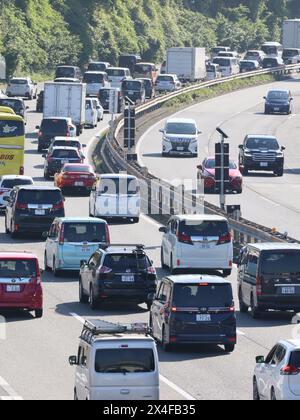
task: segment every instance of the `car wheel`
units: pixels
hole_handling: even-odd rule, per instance
[[[258,387],[256,378],[254,378],[253,383],[253,400],[256,401],[260,401],[260,397]]]
[[[228,277],[231,276],[232,272],[232,270],[230,269],[225,269],[227,270],[223,270],[223,275],[224,277]]]
[[[89,296],[85,295],[83,288],[82,281],[80,278],[79,283],[79,300],[81,304],[85,304],[89,303]]]
[[[247,313],[249,309],[249,307],[244,303],[242,291],[240,288],[239,293],[239,302],[240,312],[243,313]]]
[[[161,248],[161,266],[163,270],[164,268],[164,270],[168,269],[168,266],[165,264],[164,259],[164,255],[163,248]]]
[[[56,261],[54,257],[53,262],[53,270],[52,268],[54,276],[58,278],[59,276],[60,278],[61,272],[61,271],[57,269],[56,265]]]
[[[252,295],[251,300],[251,315],[253,319],[259,319],[261,317],[261,313],[258,307],[255,306],[254,299]]]
[[[140,219],[137,217],[135,218],[133,218],[133,224],[138,224]]]
[[[89,299],[90,307],[93,311],[94,310],[98,309],[98,306],[99,302],[97,300],[95,295],[93,286],[91,286],[90,289],[90,294]]]
[[[271,393],[271,401],[277,401],[276,394],[274,388],[272,388]]]
[[[274,175],[278,176],[279,177],[283,177],[284,173],[284,168],[281,168],[277,169],[275,172],[274,170]]]
[[[41,319],[43,316],[43,309],[38,309],[36,310],[35,311],[35,318],[37,319]]]
[[[226,353],[230,353],[234,352],[235,348],[235,344],[226,344],[224,347]]]
[[[167,332],[166,334],[166,329],[164,326],[162,334],[162,347],[165,352],[170,352],[172,349],[172,347],[168,341]]]
[[[10,234],[8,233],[10,232],[7,226],[7,219],[5,216],[5,230],[6,234]]]

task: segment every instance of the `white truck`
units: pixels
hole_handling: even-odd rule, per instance
[[[300,19],[292,19],[290,20],[285,20],[283,24],[283,45],[284,49],[300,49]]]
[[[167,74],[176,74],[181,81],[186,82],[193,82],[203,80],[206,78],[206,53],[205,48],[183,47],[177,47],[168,49],[167,54],[167,68],[166,70]]]
[[[45,83],[44,90],[44,99],[43,114],[44,118],[55,117],[66,117],[71,118],[74,125],[76,125],[77,131],[77,137],[82,133],[85,122],[85,108],[86,88],[86,84],[78,83]]]

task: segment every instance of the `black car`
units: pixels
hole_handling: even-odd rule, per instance
[[[64,78],[68,78],[82,80],[82,73],[80,68],[76,66],[62,65],[58,65],[60,66],[57,66],[55,74],[55,79]]]
[[[55,147],[46,155],[42,155],[45,159],[44,170],[44,179],[48,180],[57,173],[59,173],[64,165],[69,163],[72,164],[77,164],[84,163],[84,158],[78,148],[72,147]]]
[[[170,351],[175,344],[205,344],[224,345],[226,352],[233,352],[236,344],[236,318],[233,299],[233,295],[231,283],[222,278],[215,276],[185,275],[165,277],[161,282],[156,297],[151,308],[150,317],[150,324],[153,333],[153,337],[161,343],[165,351]]]
[[[145,95],[146,99],[151,99],[155,97],[155,87],[151,79],[145,78],[140,78],[136,80],[138,80],[142,81],[144,83],[145,91]]]
[[[100,103],[105,111],[109,111],[110,97],[110,93],[112,90],[118,92],[118,113],[121,113],[123,108],[124,99],[123,94],[121,90],[117,88],[100,88],[98,96]]]
[[[88,262],[82,260],[80,272],[79,290],[81,303],[90,303],[91,308],[95,309],[102,303],[108,301],[131,302],[139,304],[146,303],[149,310],[156,292],[157,280],[156,271],[152,263],[146,254],[143,246],[114,245],[101,248],[93,254]]]
[[[56,217],[65,217],[64,200],[60,189],[51,187],[29,186],[20,186],[13,189],[8,199],[7,203],[5,219],[5,224],[6,234],[10,233],[12,237],[16,237],[19,234],[27,234],[48,232],[53,222]]]
[[[293,99],[291,92],[287,90],[280,90],[276,89],[278,90],[270,90],[267,95],[268,96],[264,97],[265,101],[265,114],[278,113],[282,113],[291,114],[293,111],[292,103]]]
[[[263,69],[276,68],[284,68],[284,63],[282,59],[278,57],[265,57],[262,62],[262,65]]]
[[[40,91],[37,97],[36,110],[36,112],[41,113],[43,112],[44,96],[44,91]]]
[[[146,94],[144,84],[142,81],[138,80],[126,80],[122,82],[122,92],[125,99],[128,98],[135,104],[140,103],[144,103],[146,98]]]
[[[274,172],[275,175],[282,177],[284,173],[284,153],[285,147],[279,145],[278,141],[275,136],[261,135],[247,135],[243,144],[239,146],[240,151],[239,156],[239,168],[242,175],[247,175],[249,171],[265,171]]]
[[[37,126],[36,129],[39,130],[38,135],[38,151],[40,154],[43,150],[48,149],[51,143],[55,137],[72,137],[74,133],[71,134],[71,131],[75,129],[70,119],[68,118],[58,118],[44,118],[42,121],[41,126]]]
[[[140,55],[138,54],[121,54],[119,58],[119,67],[124,68],[129,68],[132,74],[134,71],[135,65],[140,62],[142,60]]]
[[[238,290],[240,305],[240,312],[247,313],[250,307],[253,318],[259,318],[262,314],[268,310],[291,311],[300,312],[300,245],[296,244],[278,243],[263,243],[259,244],[250,244],[242,249],[238,266]]]
[[[0,98],[0,106],[8,107],[12,109],[16,114],[17,115],[21,116],[24,120],[26,123],[26,112],[29,108],[30,107],[26,106],[24,100],[20,98]]]

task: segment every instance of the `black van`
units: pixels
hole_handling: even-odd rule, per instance
[[[119,58],[119,67],[124,68],[129,68],[132,74],[134,71],[134,67],[135,69],[136,64],[142,61],[141,56],[138,54],[121,54]]]
[[[134,104],[141,103],[141,104],[145,102],[146,98],[146,94],[145,87],[143,82],[139,80],[124,80],[122,83],[122,90],[123,96],[129,98]]]
[[[224,345],[226,352],[233,352],[237,341],[236,326],[236,320],[232,288],[231,283],[222,278],[215,276],[185,275],[173,276],[164,278],[161,282],[150,312],[150,325],[152,329],[153,337],[161,343],[165,351],[170,351],[175,344],[207,344]]]
[[[262,243],[258,244],[249,244],[242,250],[239,261],[238,276],[238,290],[240,305],[240,312],[247,313],[250,307],[252,316],[256,319],[260,317],[262,313],[268,310],[291,311],[300,312],[300,245],[296,244],[280,243]]]
[[[81,81],[82,79],[82,73],[79,67],[75,66],[61,65],[62,66],[57,66],[55,75],[55,79],[64,78],[77,79]]]

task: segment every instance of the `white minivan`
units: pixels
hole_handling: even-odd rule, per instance
[[[141,207],[140,186],[137,178],[133,176],[125,174],[101,174],[93,188],[90,196],[89,209],[91,217],[98,217],[108,219],[122,218],[123,219],[132,220],[134,224],[139,222]]]
[[[147,325],[141,324],[121,325],[99,320],[88,320],[85,324],[80,339],[78,354],[69,358],[70,365],[76,367],[74,394],[74,399],[84,401],[115,401],[119,400],[136,401],[150,400],[155,401],[159,400],[159,362],[155,340],[150,337]]]
[[[94,128],[97,127],[98,123],[98,111],[97,106],[95,102],[92,98],[86,98],[85,107],[85,126]]]
[[[171,156],[187,156],[198,157],[198,137],[201,133],[198,128],[196,121],[192,119],[178,118],[174,118],[167,120],[164,129],[159,130],[163,134],[162,143],[162,157]]]
[[[237,58],[223,57],[215,57],[213,60],[213,64],[217,64],[221,67],[220,68],[222,75],[222,77],[229,77],[240,73],[240,69],[239,62]]]
[[[164,234],[162,241],[161,258],[162,268],[169,268],[172,274],[181,269],[217,270],[223,271],[224,276],[230,276],[232,271],[233,263],[233,243],[227,219],[221,216],[199,215],[184,215],[174,216],[169,220],[167,227],[163,227],[158,230]]]
[[[132,78],[130,71],[128,68],[111,67],[106,70],[106,72],[108,76],[108,80],[111,85],[111,87],[116,88],[122,88],[122,82],[126,80],[131,80]]]
[[[98,97],[99,91],[101,88],[110,87],[110,83],[109,83],[107,74],[108,73],[104,72],[89,71],[84,74],[83,79],[83,83],[86,83],[86,95],[89,96],[94,96]]]

